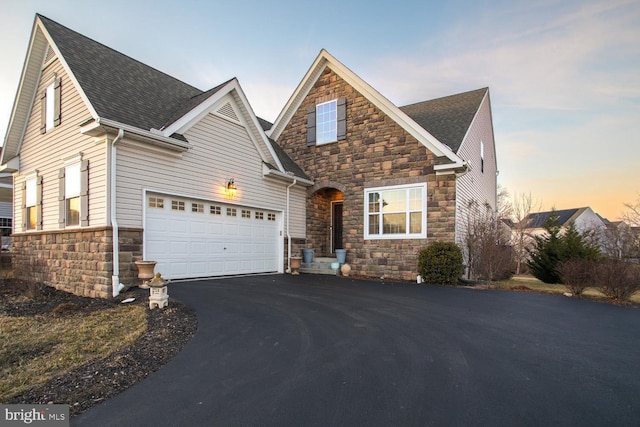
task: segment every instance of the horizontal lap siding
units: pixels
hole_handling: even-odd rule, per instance
[[[286,209],[286,184],[263,178],[263,162],[244,127],[213,115],[209,114],[184,134],[193,148],[179,156],[159,150],[145,148],[138,144],[132,144],[125,139],[118,148],[117,159],[117,210],[119,225],[129,227],[142,227],[142,190],[146,189],[227,203],[252,206],[281,211]],[[231,199],[224,194],[224,186],[229,178],[234,178],[238,189],[236,196]],[[303,227],[297,220],[295,227],[303,235]],[[299,192],[295,193],[300,201],[304,199]]]
[[[456,213],[456,241],[461,242],[466,232],[466,225],[470,214],[469,201],[476,200],[483,210],[486,201],[494,210],[496,206],[496,172],[497,168],[489,99],[487,95],[483,101],[476,116],[460,149],[458,155],[470,164],[471,169],[468,173],[457,180]],[[484,145],[484,173],[481,169],[480,140]]]
[[[83,160],[89,160],[89,216],[90,226],[102,226],[106,224],[105,183],[105,143],[95,143],[94,138],[80,134],[80,125],[91,118],[89,111],[59,61],[55,60],[43,72],[28,122],[26,131],[20,152],[20,173],[15,180],[15,193],[16,231],[22,231],[22,184],[27,176],[38,170],[38,174],[43,177],[43,230],[59,230],[58,194],[59,190],[58,173],[60,168],[64,167],[65,160],[83,153]],[[40,133],[41,108],[40,103],[40,96],[55,74],[62,79],[62,89],[61,124],[45,133]]]

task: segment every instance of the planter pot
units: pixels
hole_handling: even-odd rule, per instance
[[[344,277],[348,277],[350,273],[351,269],[350,265],[345,263],[341,267],[341,272]]]
[[[336,257],[339,263],[342,264],[346,263],[346,254],[347,250],[345,249],[335,249]]]
[[[298,271],[301,265],[302,258],[300,257],[291,257],[290,259],[291,275],[299,275],[299,271]]]
[[[156,261],[146,261],[134,261],[138,269],[138,278],[142,280],[142,284],[138,286],[144,289],[148,289],[148,285],[147,282],[154,278],[154,270],[157,263]]]
[[[309,264],[313,262],[314,249],[302,249],[303,253],[304,262],[305,264]]]

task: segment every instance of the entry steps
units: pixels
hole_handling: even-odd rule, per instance
[[[316,274],[336,275],[337,270],[332,269],[331,266],[332,263],[338,263],[337,258],[325,257],[314,257],[312,263],[306,263],[302,262],[299,270],[301,273]]]

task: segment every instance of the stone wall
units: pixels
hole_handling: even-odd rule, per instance
[[[433,240],[454,241],[456,184],[455,175],[436,175],[433,166],[446,159],[437,157],[331,70],[326,68],[277,141],[284,149],[317,184],[309,190],[307,201],[307,246],[327,253],[326,230],[330,201],[335,199],[335,192],[326,189],[339,189],[343,198],[343,242],[354,274],[371,277],[382,277],[405,280],[415,280],[417,273],[417,253]],[[427,239],[364,240],[364,188],[421,183],[427,182]],[[306,146],[307,108],[340,97],[346,97],[347,131],[345,140],[322,145]]]
[[[14,278],[34,282],[40,282],[52,287],[82,296],[107,298],[112,296],[111,280],[113,264],[113,235],[111,227],[53,231],[21,233],[13,235],[12,257]],[[120,253],[120,282],[128,286],[137,284],[137,270],[133,261],[142,259],[142,229],[119,229]]]

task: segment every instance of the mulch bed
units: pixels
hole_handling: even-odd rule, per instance
[[[176,355],[193,336],[197,328],[197,320],[195,312],[180,302],[170,297],[168,308],[147,310],[148,322],[147,331],[130,347],[118,351],[107,358],[90,362],[77,369],[44,384],[38,385],[5,403],[25,403],[34,404],[69,403],[71,416],[77,415],[97,404],[112,397],[145,378]],[[132,297],[136,300],[130,304],[148,305],[149,291],[135,288],[123,293],[119,297],[108,299],[96,299],[81,297],[42,285],[30,284],[14,280],[5,280],[0,282],[0,314],[12,316],[31,316],[45,314],[62,315],[66,312],[73,311],[91,312],[117,306],[124,299]]]

